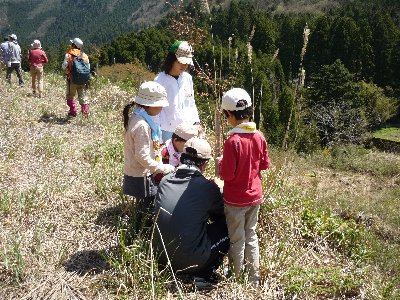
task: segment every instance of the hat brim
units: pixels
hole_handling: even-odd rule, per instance
[[[136,97],[134,100],[134,102],[136,102],[138,104],[150,107],[164,107],[169,106],[169,103],[167,99],[158,100],[152,101],[147,100],[149,99],[144,99],[140,97]]]
[[[182,64],[193,65],[193,59],[190,57],[177,57],[178,62]]]

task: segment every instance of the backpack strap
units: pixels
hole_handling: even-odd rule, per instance
[[[67,53],[69,57],[67,71],[68,69],[68,78],[70,81],[71,77],[72,62],[74,58],[79,56],[81,54],[81,50],[77,49],[72,49]]]

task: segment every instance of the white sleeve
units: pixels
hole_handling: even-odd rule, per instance
[[[191,77],[190,78],[190,85],[193,96],[193,102],[191,106],[191,115],[193,123],[201,122],[200,121],[198,111],[195,101],[194,92],[193,81]]]
[[[68,65],[69,57],[67,53],[64,58],[64,60],[62,64],[62,69],[67,69]]]

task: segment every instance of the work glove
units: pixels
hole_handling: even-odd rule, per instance
[[[162,171],[162,173],[167,174],[175,171],[175,167],[169,164],[163,164]]]

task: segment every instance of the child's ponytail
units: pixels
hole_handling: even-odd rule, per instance
[[[129,112],[131,108],[135,103],[136,102],[132,101],[130,102],[125,106],[123,110],[124,126],[124,127],[126,131],[128,127],[129,117]]]

